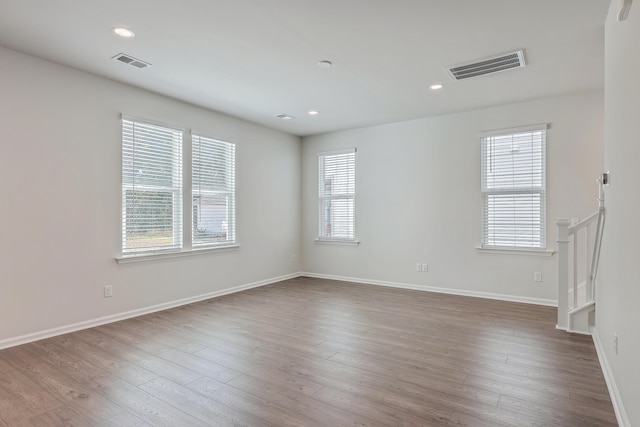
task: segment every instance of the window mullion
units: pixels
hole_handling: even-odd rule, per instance
[[[193,222],[193,218],[192,177],[193,170],[192,165],[193,147],[192,140],[185,132],[183,135],[183,147],[182,170],[182,179],[183,191],[182,195],[183,215],[183,225],[182,229],[183,235],[183,250],[191,250],[193,246],[192,232]]]

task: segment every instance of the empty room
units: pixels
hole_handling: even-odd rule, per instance
[[[0,426],[640,426],[640,276],[632,266],[639,261],[640,159],[640,6],[631,0],[418,0],[382,1],[234,0],[80,1],[0,0],[0,179],[4,186],[0,215]]]

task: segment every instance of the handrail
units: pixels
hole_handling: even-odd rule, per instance
[[[598,179],[599,189],[598,203],[599,201],[598,220],[594,245],[594,251],[591,266],[590,279],[591,283],[595,283],[595,281],[597,274],[599,262],[605,219],[605,210],[604,203],[605,197],[604,186],[608,185],[609,177],[609,172],[602,174]],[[595,301],[595,287],[592,287],[591,292],[591,299]]]
[[[570,322],[569,304],[570,268],[573,275],[572,285],[573,299],[573,310],[580,309],[592,304],[595,300],[595,281],[598,269],[605,217],[604,198],[604,186],[608,184],[608,172],[597,179],[599,186],[599,210],[573,225],[569,219],[558,219],[556,223],[558,235],[557,243],[558,247],[558,318],[557,329],[570,330]],[[585,298],[586,300],[582,307],[578,307],[578,268],[579,260],[584,260]],[[582,259],[578,253],[579,241],[584,233],[584,254]],[[595,235],[591,243],[591,230],[590,226],[596,221]],[[569,244],[573,240],[573,256],[570,257]],[[590,255],[591,247],[593,251]]]
[[[598,269],[602,240],[602,236],[604,227],[605,219],[605,210],[603,205],[600,205],[598,212],[598,220],[594,245],[594,249],[593,256],[591,264],[590,281],[594,285],[597,274]],[[590,296],[591,300],[595,300],[595,286],[592,286]]]
[[[599,215],[599,211],[597,211],[592,214],[576,223],[568,227],[568,230],[569,234],[575,234],[582,229],[588,226],[592,223],[597,219]]]

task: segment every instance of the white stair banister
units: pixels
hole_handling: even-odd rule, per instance
[[[556,223],[558,232],[557,242],[558,248],[558,308],[557,313],[558,317],[557,324],[557,329],[568,330],[568,311],[569,303],[568,299],[569,281],[569,227],[572,222],[568,219],[558,219]]]
[[[594,286],[598,268],[602,241],[602,237],[605,219],[605,208],[604,204],[605,198],[604,188],[607,184],[608,186],[609,174],[608,172],[602,175],[598,178],[599,188],[599,193],[598,202],[599,204],[597,225],[593,256],[592,263],[591,261],[590,282],[591,286],[588,290],[588,294],[592,300],[595,300],[595,290]]]
[[[571,332],[589,334],[593,321],[592,313],[595,309],[595,295],[596,281],[605,219],[604,188],[608,183],[610,174],[604,173],[597,180],[599,186],[598,211],[573,224],[567,219],[558,219],[556,223],[557,227],[558,260],[558,315],[557,328]],[[572,292],[571,305],[569,299],[569,292]],[[584,282],[580,281],[583,275],[578,273],[584,273]],[[584,289],[579,298],[579,289]],[[596,229],[592,239],[592,228]]]

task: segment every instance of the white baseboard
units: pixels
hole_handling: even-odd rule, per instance
[[[537,298],[523,297],[516,296],[456,289],[404,283],[374,280],[370,279],[347,277],[321,274],[306,272],[301,272],[300,276],[359,283],[373,285],[432,292],[489,299],[504,301],[523,303],[547,306],[557,307],[557,301],[553,300]]]
[[[603,373],[616,416],[619,427],[630,427],[631,425],[623,405],[621,397],[618,390],[612,370],[607,358],[603,345],[595,326],[592,330],[592,336],[594,344]]]
[[[189,304],[200,301],[259,287],[285,280],[299,277],[301,273],[293,273],[291,274],[255,282],[230,288],[160,304],[85,321],[20,336],[6,339],[0,341],[0,350],[56,336],[127,319]]]
[[[125,312],[33,333],[11,338],[0,340],[0,350],[56,336],[160,311],[246,290],[263,286],[281,281],[303,276],[308,277],[406,289],[473,297],[557,307],[557,301],[553,300],[461,290],[446,288],[376,280],[329,275],[306,272],[299,272],[209,293]],[[592,328],[592,335],[597,354],[600,362],[618,422],[621,427],[629,427],[630,423],[625,411],[608,361],[596,329]]]

